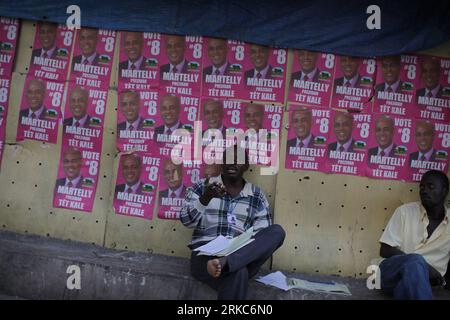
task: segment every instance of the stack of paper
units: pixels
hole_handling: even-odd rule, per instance
[[[220,256],[227,256],[245,246],[255,240],[251,238],[253,235],[253,227],[252,227],[237,237],[229,239],[221,235],[204,245],[194,250],[195,251],[200,251],[197,255]]]
[[[351,295],[350,291],[346,285],[333,282],[326,282],[312,281],[294,278],[287,278],[282,272],[278,271],[260,278],[256,281],[279,288],[286,291],[290,289],[296,288],[306,290],[323,293],[331,293],[336,294]]]

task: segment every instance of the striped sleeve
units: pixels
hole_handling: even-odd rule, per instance
[[[200,203],[199,199],[203,191],[203,183],[201,182],[188,189],[188,191],[180,213],[180,220],[184,226],[191,228],[196,227],[207,207]]]
[[[259,199],[257,208],[253,223],[254,231],[256,232],[269,226],[272,224],[272,220],[268,201],[265,195],[262,190],[259,189],[258,196]]]

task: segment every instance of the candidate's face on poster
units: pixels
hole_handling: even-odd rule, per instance
[[[180,102],[178,98],[175,96],[169,95],[162,98],[160,108],[160,113],[161,117],[163,120],[165,125],[169,128],[173,126],[177,123],[179,119],[180,107]]]
[[[71,93],[69,102],[70,106],[70,110],[72,114],[75,119],[81,119],[85,116],[87,112],[88,102],[88,92],[84,89],[79,88],[75,88]]]
[[[83,56],[88,57],[92,55],[96,50],[98,33],[98,30],[94,29],[86,28],[85,29],[81,29],[79,35],[79,45],[81,52]]]
[[[45,96],[45,85],[43,81],[41,80],[34,79],[29,82],[29,84],[26,93],[26,95],[29,107],[32,111],[37,111],[43,104],[43,103]]]
[[[44,22],[40,24],[39,35],[40,44],[44,50],[48,50],[52,49],[55,45],[56,36],[57,32],[57,24],[56,24]]]
[[[132,123],[138,119],[140,110],[140,98],[138,93],[134,92],[124,92],[121,96],[121,100],[120,109],[122,113],[126,119],[129,123]]]
[[[350,79],[354,77],[357,74],[359,65],[359,59],[358,57],[346,56],[342,56],[340,59],[340,64],[343,75],[344,74],[345,78]]]
[[[338,142],[342,144],[343,144],[349,141],[351,137],[352,131],[352,123],[353,125],[352,116],[349,114],[337,113],[334,119],[334,133]]]
[[[301,71],[302,71],[307,74],[314,70],[316,66],[317,56],[318,58],[318,52],[303,50],[299,50],[298,53],[298,60],[300,65]]]
[[[166,39],[166,43],[165,43],[167,55],[169,61],[172,65],[176,65],[182,62],[184,58],[185,48],[185,38],[182,36],[167,36]]]
[[[399,80],[400,70],[400,56],[388,56],[390,57],[386,57],[382,58],[381,63],[381,68],[383,76],[385,82],[389,85],[393,84]]]
[[[376,123],[375,134],[377,142],[380,148],[384,149],[388,147],[392,144],[394,131],[393,121],[385,118],[380,118]]]
[[[254,44],[250,46],[250,57],[255,69],[259,71],[264,69],[267,66],[269,57],[269,47]]]
[[[431,90],[435,88],[439,83],[440,73],[440,69],[439,62],[438,60],[430,59],[426,59],[422,64],[422,80],[426,87]]]
[[[244,119],[247,129],[253,129],[257,132],[261,129],[263,125],[264,113],[264,107],[263,105],[251,104],[247,104],[247,105],[244,111]]]
[[[141,162],[137,155],[127,155],[123,157],[122,164],[122,174],[125,181],[128,186],[132,186],[138,182],[140,178],[141,172]]]
[[[134,62],[138,60],[141,56],[142,55],[143,41],[143,37],[141,33],[137,32],[127,32],[125,33],[124,42],[124,50],[130,61]]]
[[[208,129],[217,129],[221,128],[222,124],[223,116],[223,109],[222,104],[218,101],[208,101],[204,106],[204,119],[206,123]]]
[[[416,126],[415,135],[415,140],[419,151],[423,153],[425,153],[432,149],[433,144],[435,136],[435,131],[432,123],[427,122],[423,121],[419,121]]]
[[[67,178],[70,180],[72,180],[76,178],[80,175],[80,172],[82,164],[82,156],[80,151],[72,149],[68,149],[65,153],[64,155],[63,162],[63,169]]]
[[[204,178],[209,178],[219,176],[222,170],[222,165],[216,164],[205,164],[204,171]]]
[[[218,68],[225,64],[227,57],[227,41],[224,39],[220,39],[212,38],[208,40],[208,48],[207,53],[209,58],[214,66]]]
[[[165,180],[168,186],[171,190],[175,190],[179,188],[181,186],[183,177],[182,168],[182,166],[173,164],[170,160],[166,160],[164,163],[164,167],[163,174]]]
[[[303,140],[304,139],[308,137],[310,133],[311,127],[312,116],[310,111],[308,110],[297,110],[292,112],[292,124],[297,137]]]

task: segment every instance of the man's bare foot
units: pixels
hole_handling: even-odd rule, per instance
[[[207,262],[207,270],[210,275],[215,278],[217,278],[221,275],[224,270],[228,268],[227,265],[227,257],[222,257],[218,258],[212,259]]]
[[[219,277],[221,273],[222,269],[219,259],[212,259],[207,262],[207,270],[210,275],[215,278]]]

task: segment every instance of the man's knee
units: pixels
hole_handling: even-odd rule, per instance
[[[286,234],[284,230],[281,226],[277,224],[274,224],[269,227],[271,232],[271,234],[273,234],[274,239],[278,239],[280,243],[283,243],[285,238]]]
[[[426,260],[424,259],[422,255],[418,254],[407,254],[406,256],[405,263],[404,261],[405,266],[417,265],[426,266],[427,264]]]

